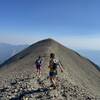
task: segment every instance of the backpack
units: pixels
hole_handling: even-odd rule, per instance
[[[53,70],[57,70],[57,68],[59,64],[55,58],[53,61],[53,67],[52,65],[53,69]]]
[[[35,63],[37,64],[35,65],[41,65],[42,63],[42,59],[37,59]]]

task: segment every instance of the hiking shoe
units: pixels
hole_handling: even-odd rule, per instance
[[[54,87],[53,83],[52,85],[51,83],[50,87]]]
[[[56,89],[58,87],[54,86],[53,85],[53,89]]]

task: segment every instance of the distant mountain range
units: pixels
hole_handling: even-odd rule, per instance
[[[22,50],[28,46],[29,45],[13,45],[5,43],[0,43],[0,63],[2,63],[6,60],[14,55]]]
[[[76,50],[76,51],[85,57],[89,59],[95,63],[99,66],[100,66],[100,50],[89,50],[83,49],[80,49]]]

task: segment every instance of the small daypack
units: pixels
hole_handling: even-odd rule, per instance
[[[41,65],[42,63],[42,59],[37,59],[35,63],[37,64],[35,65]]]
[[[53,61],[53,70],[57,70],[57,68],[59,64],[55,58]]]

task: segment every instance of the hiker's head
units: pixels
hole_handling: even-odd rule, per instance
[[[50,58],[55,58],[55,54],[53,53],[51,53],[50,56]]]
[[[37,57],[40,59],[41,57],[42,56]]]

